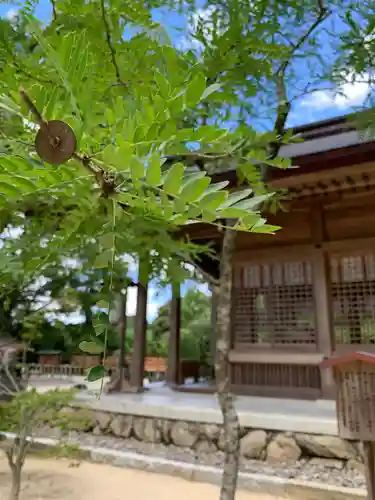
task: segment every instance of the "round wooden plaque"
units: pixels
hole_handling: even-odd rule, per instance
[[[35,146],[37,154],[45,161],[54,165],[59,165],[69,160],[73,156],[76,151],[77,143],[76,137],[71,127],[66,123],[59,120],[54,120],[47,122],[46,127],[41,127],[38,132],[35,139]]]

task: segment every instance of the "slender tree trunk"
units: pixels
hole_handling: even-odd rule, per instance
[[[12,479],[11,488],[9,496],[9,500],[19,500],[21,481],[21,467],[16,464],[11,467]]]
[[[124,293],[125,294],[121,294],[121,317],[119,327],[119,338],[120,342],[119,349],[118,371],[120,380],[122,381],[125,375],[128,380],[128,375],[126,367],[127,367],[126,356],[126,341],[127,319],[127,288]]]
[[[234,230],[226,229],[224,234],[220,265],[220,281],[215,291],[217,299],[216,340],[216,350],[215,367],[217,395],[223,417],[223,425],[225,444],[225,458],[220,495],[220,500],[235,500],[239,462],[239,442],[240,432],[239,422],[234,403],[234,398],[230,389],[230,376],[229,353],[231,346],[231,326],[232,284],[232,259],[235,246],[236,234]]]

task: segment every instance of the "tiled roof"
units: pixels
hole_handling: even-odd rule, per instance
[[[304,141],[282,146],[279,152],[279,156],[287,158],[295,158],[308,155],[325,152],[336,149],[340,149],[365,143],[374,142],[375,138],[369,134],[357,131],[353,122],[353,115],[346,115],[346,116],[315,123],[307,126],[298,127],[294,129],[295,135],[300,137]]]

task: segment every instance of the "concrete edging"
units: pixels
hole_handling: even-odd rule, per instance
[[[220,485],[221,481],[222,470],[216,467],[204,466],[169,460],[164,458],[146,456],[136,453],[90,446],[78,446],[83,453],[83,458],[94,463],[103,463],[115,466],[174,476],[191,481],[202,482],[216,485]],[[312,482],[305,482],[261,474],[240,472],[238,479],[238,488],[247,491],[257,493],[265,493],[297,500],[358,500],[367,499],[367,493],[365,489],[359,489],[339,487]],[[45,438],[35,438],[31,440],[37,449],[46,448],[58,445],[59,441],[55,439]],[[5,432],[1,434],[10,439],[15,438],[14,434]]]
[[[86,408],[95,411],[138,416],[173,420],[178,421],[188,421],[221,425],[223,418],[219,408],[208,408],[203,405],[189,406],[173,406],[173,401],[166,405],[160,404],[147,404],[147,402],[131,398],[115,405],[113,400],[102,397],[100,400],[80,394],[74,402],[73,406]],[[318,434],[334,436],[338,435],[336,418],[319,417],[319,418],[302,415],[262,412],[252,410],[248,412],[238,409],[237,411],[241,427],[259,428],[264,430],[312,434]]]

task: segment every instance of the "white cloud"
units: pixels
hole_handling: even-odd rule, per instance
[[[65,324],[80,324],[84,322],[86,317],[77,311],[76,312],[68,313],[61,313],[49,312],[45,315],[48,321],[55,321],[57,320],[60,321]]]
[[[18,14],[19,9],[17,8],[11,8],[6,12],[5,17],[7,19],[11,22],[16,21]]]
[[[203,284],[197,284],[196,288],[204,294],[208,296],[212,295],[208,284],[206,283]]]
[[[198,50],[203,48],[203,44],[190,35],[196,33],[198,29],[199,24],[201,24],[203,33],[205,40],[209,43],[212,39],[212,33],[214,28],[214,24],[212,18],[216,11],[216,7],[210,6],[206,8],[199,8],[189,17],[187,27],[188,34],[180,38],[177,43],[177,47],[181,50],[187,50],[194,49]]]
[[[79,269],[82,267],[82,263],[77,259],[71,258],[63,258],[62,260],[62,264],[65,268],[72,269]]]
[[[35,131],[39,129],[39,125],[36,124],[26,119],[23,119],[23,123],[25,127],[31,129],[33,131]]]
[[[336,89],[318,91],[304,98],[300,103],[302,106],[310,108],[321,109],[332,107],[339,109],[344,109],[363,104],[364,101],[368,95],[371,87],[368,82],[370,74],[357,75],[349,74],[346,81]]]
[[[128,287],[127,307],[127,315],[130,316],[134,316],[136,312],[137,298],[137,288],[135,287],[130,287],[129,289]]]

